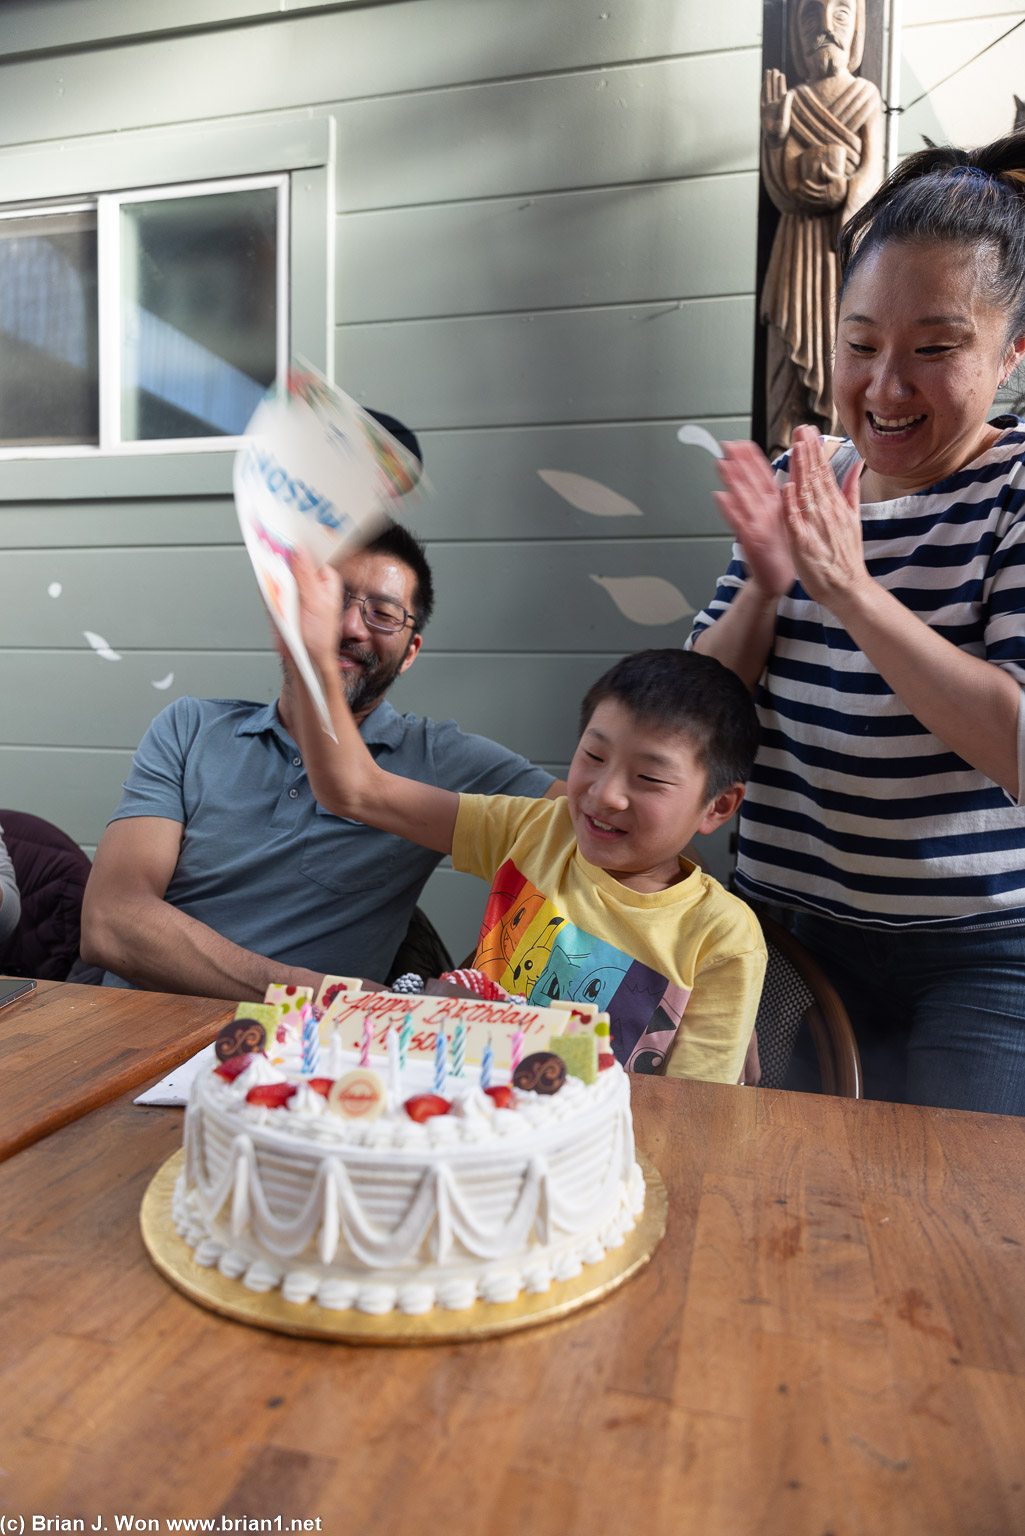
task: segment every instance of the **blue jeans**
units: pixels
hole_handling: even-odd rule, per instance
[[[813,954],[841,996],[850,1017],[862,1056],[866,1098],[1025,1116],[1025,926],[977,932],[871,931],[804,913],[794,913],[791,924],[794,935]],[[803,1087],[801,1058],[795,1054],[792,1086]]]

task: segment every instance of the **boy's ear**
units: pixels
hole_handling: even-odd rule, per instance
[[[727,788],[707,807],[704,816],[694,832],[705,834],[715,831],[733,816],[738,809],[744,797],[745,788],[743,784],[737,783]]]

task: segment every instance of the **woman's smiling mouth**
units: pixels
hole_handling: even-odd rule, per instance
[[[882,418],[869,410],[867,417],[871,427],[876,432],[882,435],[898,435],[910,429],[926,419],[924,414],[897,418]]]

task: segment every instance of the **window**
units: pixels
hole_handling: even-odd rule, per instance
[[[288,177],[281,175],[102,194],[93,199],[41,207],[0,208],[0,339],[5,363],[0,373],[0,457],[121,454],[231,447],[267,388],[284,372],[288,355]]]

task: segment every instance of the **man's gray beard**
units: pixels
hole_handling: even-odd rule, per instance
[[[378,702],[392,680],[390,675],[380,676],[382,670],[380,661],[375,657],[373,664],[366,664],[356,670],[341,672],[341,681],[351,712],[356,714]]]
[[[375,706],[385,694],[397,675],[408,653],[408,647],[395,661],[386,664],[374,652],[355,647],[339,654],[348,654],[363,664],[359,668],[341,673],[342,684],[351,712],[356,715]]]
[[[373,708],[385,694],[397,675],[410,650],[408,644],[401,656],[386,665],[374,652],[355,647],[339,654],[348,654],[363,664],[357,669],[340,672],[341,685],[352,713],[357,714]],[[290,658],[282,657],[283,689],[286,696],[291,694],[293,686],[293,670]]]

